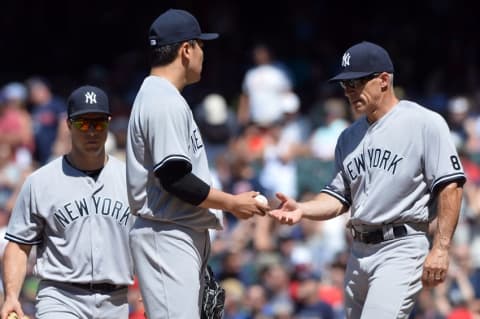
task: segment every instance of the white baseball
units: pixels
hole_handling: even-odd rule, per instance
[[[268,201],[266,197],[264,195],[260,194],[258,194],[255,198],[258,202],[264,205],[268,205]]]

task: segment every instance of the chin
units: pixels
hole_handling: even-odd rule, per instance
[[[199,82],[201,78],[199,75],[198,77],[197,77],[193,79],[190,80],[192,81],[189,81],[189,84],[193,84]]]

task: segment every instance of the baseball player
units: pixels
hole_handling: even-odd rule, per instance
[[[83,86],[73,91],[68,100],[68,117],[67,124],[71,133],[72,148],[69,153],[52,161],[31,174],[23,185],[10,219],[5,237],[8,241],[4,257],[4,268],[5,302],[1,310],[1,319],[5,319],[9,313],[15,312],[22,318],[23,312],[18,298],[26,272],[27,259],[33,245],[38,247],[34,272],[41,280],[37,294],[35,319],[85,319],[100,318],[119,319],[128,317],[127,286],[133,283],[133,265],[130,254],[128,233],[134,221],[129,209],[126,187],[125,164],[119,160],[105,153],[105,145],[110,117],[109,102],[106,94],[99,87]]]
[[[393,65],[388,53],[378,45],[368,42],[361,42],[348,49],[342,57],[342,71],[329,81],[340,82],[352,107],[363,115],[341,134],[337,142],[335,157],[336,172],[330,184],[326,186],[313,201],[299,203],[281,194],[277,195],[282,203],[279,209],[274,210],[269,213],[282,223],[293,224],[304,218],[315,220],[325,220],[342,214],[350,209],[351,217],[350,221],[353,241],[345,278],[345,303],[347,318],[380,318],[385,319],[408,318],[422,285],[429,287],[434,286],[444,281],[449,263],[449,248],[458,218],[465,176],[446,123],[441,116],[411,101],[397,99],[393,89]],[[426,234],[429,222],[433,216],[429,216],[429,207],[435,199],[438,203],[436,213],[438,221],[431,249]]]
[[[200,319],[203,278],[210,250],[208,229],[222,229],[221,220],[208,208],[225,210],[242,219],[249,218],[256,214],[263,215],[268,206],[255,201],[256,192],[248,192],[237,195],[228,194],[212,187],[204,145],[197,125],[194,120],[190,107],[180,93],[185,86],[200,81],[203,59],[203,41],[216,39],[218,35],[214,33],[202,33],[196,18],[184,10],[170,9],[159,16],[150,27],[151,67],[150,75],[146,77],[135,99],[128,126],[127,147],[127,187],[132,214],[139,215],[130,233],[132,254],[148,318]]]

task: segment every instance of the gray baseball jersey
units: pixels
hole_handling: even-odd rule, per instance
[[[351,221],[353,225],[378,225],[390,223],[425,222],[429,220],[428,206],[437,187],[445,182],[457,180],[464,182],[465,176],[456,149],[452,141],[447,124],[441,116],[415,103],[403,100],[378,121],[369,126],[365,116],[360,118],[342,133],[338,140],[336,150],[336,173],[330,185],[326,186],[322,191],[335,197],[351,208]]]
[[[118,285],[129,285],[133,283],[133,264],[130,253],[128,233],[135,219],[130,213],[126,190],[125,164],[111,155],[96,181],[70,165],[62,156],[40,168],[29,176],[23,185],[10,219],[5,238],[18,244],[38,245],[37,256],[34,273],[41,278],[61,282],[94,283],[110,283]]]
[[[157,76],[149,76],[144,81],[135,100],[129,121],[126,153],[127,159],[127,178],[128,194],[132,213],[148,219],[175,223],[199,230],[211,228],[221,229],[221,224],[216,215],[212,211],[189,204],[173,196],[164,190],[154,172],[169,160],[178,159],[188,161],[192,167],[192,173],[211,186],[210,173],[205,150],[200,132],[187,103],[176,87],[166,80]]]

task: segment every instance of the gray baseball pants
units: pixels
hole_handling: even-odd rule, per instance
[[[200,231],[170,223],[165,223],[138,218],[130,232],[130,243],[132,251],[132,255],[148,319],[199,319],[202,300],[203,275],[205,270],[210,252],[210,242],[208,230]]]
[[[345,306],[348,319],[369,319],[373,318],[392,319],[407,319],[414,306],[416,297],[422,288],[421,279],[424,261],[429,251],[429,242],[424,233],[418,233],[372,245],[354,241],[348,262],[345,278]]]

